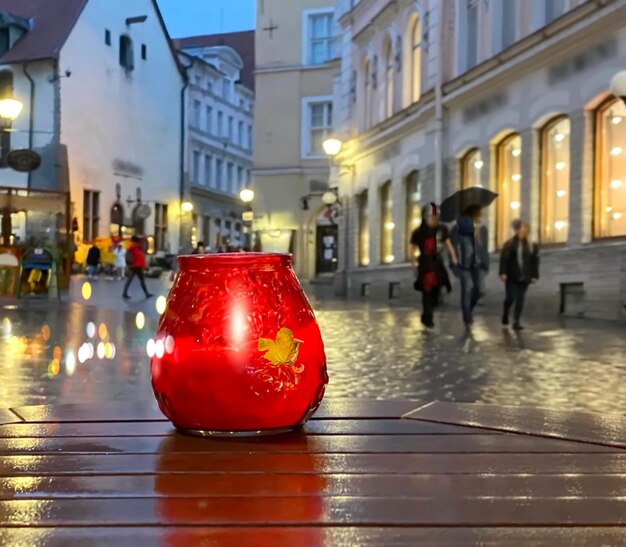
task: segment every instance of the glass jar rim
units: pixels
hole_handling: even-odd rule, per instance
[[[178,262],[181,270],[202,270],[213,267],[239,267],[244,266],[249,267],[276,264],[287,266],[291,265],[292,258],[292,254],[288,253],[239,252],[233,253],[223,253],[196,255],[183,255],[178,257]]]

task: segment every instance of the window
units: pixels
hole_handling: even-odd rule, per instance
[[[252,150],[253,146],[253,138],[252,127],[250,124],[248,127],[248,149],[251,150]]]
[[[142,60],[147,60],[147,46],[144,44],[142,44],[141,49],[141,56]]]
[[[550,23],[562,15],[563,15],[566,9],[566,0],[545,0],[545,23],[548,24]]]
[[[119,61],[120,65],[128,71],[132,71],[134,68],[134,62],[133,45],[132,41],[130,37],[126,35],[122,35],[120,38],[120,42]]]
[[[468,152],[461,160],[461,189],[464,189],[472,187],[482,187],[481,178],[481,174],[484,163],[482,159],[480,150],[477,147]]]
[[[393,231],[395,227],[393,220],[392,204],[391,185],[391,181],[387,181],[381,188],[380,196],[381,212],[381,254],[380,259],[382,264],[388,264],[393,262],[395,258],[393,254]]]
[[[370,264],[369,245],[369,230],[368,207],[368,192],[364,190],[358,197],[358,224],[359,236],[358,259],[359,266],[366,266]]]
[[[13,97],[13,73],[10,71],[2,71],[0,74],[0,99],[11,98]],[[11,139],[12,131],[0,131],[0,166],[6,166],[9,152],[11,151]]]
[[[569,205],[570,166],[570,123],[568,118],[563,117],[552,121],[543,128],[541,136],[541,195],[540,212],[540,239],[542,243],[566,243],[568,235]]]
[[[228,138],[231,143],[234,143],[234,118],[231,116],[229,116],[228,121]]]
[[[195,99],[193,103],[192,116],[192,123],[193,127],[198,128],[200,128],[201,116],[201,105],[200,101],[196,100]]]
[[[230,95],[231,83],[230,81],[225,79],[222,84],[222,98],[227,101],[229,100]]]
[[[212,158],[209,154],[205,154],[204,163],[204,184],[209,187],[212,186]]]
[[[83,195],[83,240],[87,242],[91,241],[98,237],[99,233],[99,222],[100,218],[99,211],[99,204],[100,192],[84,190]]]
[[[223,178],[223,160],[221,159],[217,159],[216,162],[216,188],[219,190],[224,191],[225,189],[223,186],[224,183]]]
[[[306,123],[306,128],[307,134],[305,139],[306,147],[303,156],[323,156],[324,154],[322,145],[324,141],[332,132],[332,104],[331,100],[327,100],[316,102],[307,102],[308,111]]]
[[[520,217],[521,201],[521,186],[522,182],[521,175],[521,137],[517,134],[512,134],[505,138],[497,147],[497,184],[499,196],[497,203],[497,246],[501,248],[511,234],[511,222]]]
[[[245,183],[244,178],[244,171],[243,167],[239,166],[237,168],[237,180],[238,188],[243,188]]]
[[[168,241],[168,209],[167,204],[155,203],[155,245],[157,250],[163,250],[167,248]]]
[[[109,29],[105,30],[105,43],[107,46],[111,46],[112,41],[111,40],[111,33]]]
[[[244,125],[243,121],[239,121],[238,124],[238,139],[237,144],[241,147],[245,146],[244,145]]]
[[[418,171],[413,171],[406,177],[406,227],[405,231],[406,237],[406,257],[409,262],[412,258],[412,253],[411,236],[413,232],[419,225],[421,221],[421,184],[419,180],[419,175]]]
[[[362,74],[363,82],[363,127],[366,131],[370,127],[371,121],[371,76],[370,71],[371,69],[369,59],[365,58],[363,65],[363,70]]]
[[[411,33],[411,50],[410,54],[411,64],[411,72],[410,76],[411,86],[411,94],[412,102],[416,102],[420,99],[421,93],[421,26],[419,18],[415,18]]]
[[[393,50],[392,44],[389,38],[386,43],[384,54],[385,56],[385,111],[386,117],[391,117],[394,112],[394,73],[395,69],[394,65]]]
[[[307,20],[307,33],[308,43],[306,44],[307,52],[307,57],[306,64],[317,65],[325,63],[333,58],[333,11],[328,11],[321,13],[309,14]]]
[[[596,113],[596,139],[595,162],[596,166],[594,190],[595,203],[594,226],[594,234],[597,238],[626,236],[626,107],[620,99],[615,99],[603,104]]]
[[[507,48],[515,42],[517,38],[517,28],[518,18],[517,16],[519,7],[517,0],[507,0],[502,2],[502,22],[501,29],[502,35],[501,37],[502,49]]]
[[[466,23],[466,62],[465,69],[468,70],[477,64],[478,58],[478,13],[479,7],[478,0],[467,0]],[[504,4],[505,4],[512,0],[505,0]]]
[[[206,109],[205,129],[207,133],[211,133],[212,131],[212,116],[213,110],[211,106],[207,106]]]
[[[194,78],[194,84],[198,87],[202,87],[202,77],[199,75],[195,75]]]
[[[218,111],[217,116],[217,130],[216,132],[218,137],[222,137],[223,135],[223,113],[220,111]]]
[[[213,92],[213,82],[210,80],[208,80],[207,83],[207,91],[212,94]]]
[[[234,166],[232,162],[228,162],[227,165],[227,173],[226,177],[227,191],[233,193],[234,193],[235,189],[234,170]]]
[[[194,150],[193,155],[193,165],[192,178],[192,182],[196,183],[200,183],[200,173],[201,165],[200,167],[201,156],[200,152]]]

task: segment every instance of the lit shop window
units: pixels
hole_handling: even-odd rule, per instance
[[[615,99],[600,107],[596,115],[596,154],[595,163],[596,167],[594,192],[595,198],[594,233],[597,238],[626,236],[626,107],[620,99]]]
[[[421,184],[419,181],[419,175],[418,171],[412,171],[406,179],[406,257],[409,262],[412,258],[413,248],[411,244],[411,236],[414,230],[419,227],[421,220],[421,209],[420,205],[421,199]]]
[[[394,262],[393,249],[393,233],[395,226],[393,221],[392,210],[391,181],[388,181],[382,186],[380,195],[381,199],[381,263],[388,264]]]
[[[476,187],[481,187],[481,174],[484,163],[482,159],[480,150],[476,148],[471,150],[465,155],[461,161],[461,188],[463,189],[478,186]]]
[[[541,218],[540,235],[542,243],[562,243],[567,242],[569,214],[570,156],[570,123],[568,118],[562,117],[552,121],[545,126],[542,132],[541,167]]]
[[[370,264],[369,245],[369,230],[368,207],[368,191],[363,191],[358,198],[358,213],[359,247],[358,261],[360,266],[366,266]]]
[[[512,134],[501,141],[497,148],[497,184],[499,197],[497,201],[497,243],[500,248],[511,236],[511,222],[521,216],[521,186],[522,182],[521,171],[521,137],[517,134]]]
[[[420,99],[421,93],[421,27],[419,18],[415,17],[411,31],[411,94],[412,102],[416,102]]]

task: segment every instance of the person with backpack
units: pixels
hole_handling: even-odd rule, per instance
[[[140,283],[147,299],[153,296],[148,290],[146,286],[144,272],[147,268],[147,263],[146,258],[140,244],[140,238],[134,235],[131,239],[131,245],[127,251],[125,257],[126,265],[130,271],[130,275],[128,278],[124,287],[123,296],[124,299],[130,299],[128,292],[130,286],[136,275],[139,279]]]
[[[455,269],[455,275],[459,278],[460,286],[461,309],[464,323],[468,329],[473,323],[473,312],[478,303],[485,295],[485,278],[489,270],[488,235],[487,228],[481,223],[481,207],[475,206],[466,209],[457,221],[451,232],[451,237],[459,265]]]

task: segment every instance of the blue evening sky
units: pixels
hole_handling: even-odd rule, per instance
[[[254,29],[256,18],[256,0],[157,0],[170,34],[172,38],[227,32],[231,32]]]

